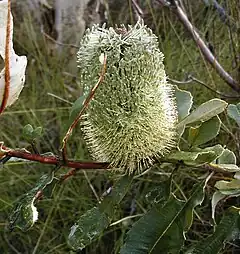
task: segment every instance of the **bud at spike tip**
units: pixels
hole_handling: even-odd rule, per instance
[[[84,87],[85,93],[88,93],[92,86],[97,83],[99,76],[99,72],[101,65],[101,57],[103,53],[107,55],[107,69],[102,85],[101,83],[86,111],[85,117],[82,126],[84,136],[89,149],[94,159],[98,161],[109,162],[112,168],[115,168],[120,171],[129,173],[140,172],[150,166],[155,159],[163,157],[171,149],[175,146],[177,114],[175,102],[173,86],[167,83],[163,61],[164,55],[159,51],[157,38],[150,29],[144,26],[142,22],[138,22],[135,26],[126,28],[122,27],[117,29],[101,27],[95,25],[91,30],[87,30],[85,35],[82,40],[78,55],[78,65],[80,69],[80,73],[81,83]]]

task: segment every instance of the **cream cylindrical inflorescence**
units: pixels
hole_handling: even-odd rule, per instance
[[[94,26],[91,30],[87,30],[86,34],[82,40],[78,55],[78,62],[80,70],[81,79],[81,83],[84,87],[86,94],[96,84],[99,77],[100,64],[99,57],[104,53],[107,57],[107,70],[103,82],[98,89],[86,112],[82,127],[86,142],[93,157],[98,161],[110,162],[111,166],[125,172],[131,173],[135,171],[140,172],[153,163],[156,158],[160,158],[166,154],[175,145],[177,113],[174,96],[173,87],[167,83],[163,61],[164,55],[159,51],[157,38],[150,29],[139,22],[134,27],[109,28]]]

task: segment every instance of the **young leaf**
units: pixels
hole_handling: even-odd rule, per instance
[[[32,133],[32,138],[35,139],[36,139],[42,136],[42,133],[43,129],[40,125],[39,127],[35,128]]]
[[[239,227],[239,211],[240,210],[235,207],[230,207],[223,217],[220,222],[215,229],[215,232],[204,240],[202,240],[195,246],[189,251],[186,253],[191,254],[212,254],[219,253],[219,251],[223,248],[226,241],[232,240],[238,238],[239,238],[239,234],[235,233],[239,231],[238,225]]]
[[[191,146],[198,146],[207,142],[211,140],[216,137],[219,133],[221,124],[221,122],[218,116],[216,116],[207,121],[202,123],[200,127],[196,128],[194,128],[194,132],[190,128],[189,135],[189,142]]]
[[[240,103],[236,104],[238,105],[231,104],[228,106],[227,111],[229,117],[235,120],[239,127],[240,125]]]
[[[43,190],[46,186],[52,182],[53,178],[53,172],[49,173],[51,174],[46,174],[41,177],[34,188],[27,193],[20,197],[15,204],[9,217],[9,226],[10,230],[11,230],[16,227],[20,228],[21,230],[26,231],[31,228],[37,219],[38,217],[38,213],[36,207],[34,206],[34,202],[37,197],[38,192]]]
[[[112,217],[115,210],[116,205],[118,205],[126,194],[131,183],[133,178],[128,176],[123,176],[113,187],[111,193],[105,197],[99,207],[95,207],[89,210],[79,218],[79,220],[71,227],[71,231],[68,237],[68,242],[71,247],[75,250],[81,250],[91,243],[93,241],[100,237],[104,230],[108,227],[111,222]]]
[[[180,121],[187,116],[188,116],[193,103],[193,98],[190,92],[188,91],[182,90],[175,86],[175,93],[177,106],[178,114],[178,120]]]
[[[204,122],[210,119],[215,116],[224,111],[228,104],[224,101],[219,99],[214,99],[210,100],[202,104],[195,110],[189,115],[181,121],[178,125],[180,128],[180,126],[189,124],[194,122],[198,122],[199,121]]]
[[[24,138],[29,141],[32,140],[33,133],[34,129],[33,129],[32,125],[28,124],[25,126],[24,125],[23,132],[23,138]]]
[[[122,254],[129,254],[127,253],[136,254],[159,253],[169,253],[173,254],[179,252],[184,242],[184,234],[190,227],[192,223],[193,210],[197,205],[201,204],[204,198],[204,188],[208,179],[203,181],[195,187],[191,196],[185,203],[172,196],[164,205],[160,203],[155,206],[139,220],[135,223],[128,233],[126,241],[120,252]]]

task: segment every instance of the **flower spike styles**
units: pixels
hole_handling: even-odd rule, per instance
[[[171,149],[175,147],[177,112],[175,102],[173,87],[167,83],[163,61],[164,55],[159,51],[157,37],[142,22],[138,22],[135,26],[126,28],[122,27],[116,29],[101,27],[97,25],[87,31],[81,42],[81,44],[78,54],[78,65],[80,69],[81,80],[85,93],[88,93],[91,88],[97,81],[99,77],[99,70],[102,53],[107,56],[107,71],[105,75],[104,80],[96,92],[94,97],[86,111],[82,127],[86,142],[91,153],[95,160],[105,162],[109,162],[112,167],[124,173],[139,173],[151,165],[156,158],[161,158]]]

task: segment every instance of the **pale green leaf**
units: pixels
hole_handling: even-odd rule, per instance
[[[177,106],[178,114],[178,120],[180,121],[188,115],[189,115],[189,113],[193,103],[193,98],[190,92],[188,91],[182,90],[175,86],[175,93]]]
[[[238,125],[240,126],[240,103],[236,104],[238,105],[230,104],[227,109],[228,116],[235,120]]]
[[[215,223],[215,210],[218,203],[218,202],[226,197],[227,196],[223,194],[219,191],[215,191],[212,197],[211,203],[212,211],[212,218]]]
[[[219,133],[221,124],[221,122],[218,116],[215,116],[209,120],[202,123],[198,128],[190,129],[189,134],[189,142],[191,146],[198,146],[207,142],[211,140],[216,137]]]
[[[222,164],[236,164],[236,157],[234,153],[228,149],[225,149],[222,154],[217,160],[217,163]]]
[[[228,104],[224,101],[219,99],[214,99],[210,100],[202,104],[195,110],[189,115],[181,121],[178,125],[179,126],[186,125],[195,122],[200,122],[198,121],[204,122],[221,113],[224,111]]]
[[[184,161],[185,164],[190,165],[198,165],[206,163],[209,163],[218,158],[222,153],[224,149],[221,145],[216,145],[212,147],[208,147],[204,149],[197,149],[197,151],[176,151],[169,154],[166,158],[171,160]]]
[[[226,190],[234,190],[236,189],[240,191],[240,180],[238,179],[233,179],[232,181],[228,181],[222,180],[216,182],[215,187],[221,191]]]
[[[240,169],[237,165],[233,164],[214,164],[212,163],[210,164],[216,168],[219,168],[225,170],[229,172],[239,172],[240,170]]]
[[[42,135],[43,128],[40,126],[36,128],[35,128],[32,133],[32,138],[35,139],[41,137]]]
[[[33,129],[32,125],[28,124],[25,126],[24,125],[23,132],[23,138],[25,138],[27,140],[32,140],[32,137],[34,129]]]

